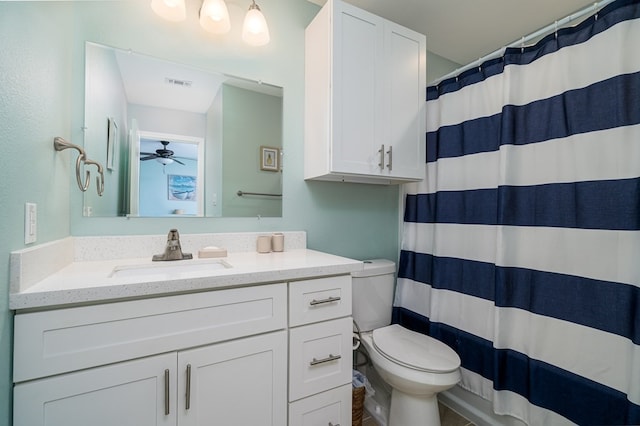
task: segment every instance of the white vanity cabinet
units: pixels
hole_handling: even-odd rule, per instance
[[[425,36],[339,0],[329,0],[305,30],[305,179],[310,179],[390,184],[422,180],[424,176],[426,125],[426,41]]]
[[[14,426],[63,425],[204,425],[216,420],[219,424],[236,425],[255,424],[281,426],[287,423],[287,284],[274,284],[37,312],[16,314],[14,328]]]
[[[351,276],[344,275],[293,282],[289,284],[289,426],[303,426],[351,425],[352,337],[351,296]]]

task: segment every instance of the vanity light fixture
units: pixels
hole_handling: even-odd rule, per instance
[[[261,46],[269,43],[270,39],[269,31],[266,20],[259,7],[255,2],[255,0],[253,0],[246,15],[244,21],[242,33],[242,38],[247,44],[255,46]]]
[[[199,20],[201,26],[207,31],[217,34],[223,34],[229,32],[230,28],[230,22],[228,10],[224,0],[204,0],[200,9]]]
[[[229,14],[225,0],[203,0],[199,15],[199,21],[202,28],[209,32],[217,34],[224,34],[230,31],[230,21]],[[244,19],[242,31],[242,40],[246,43],[253,46],[263,46],[270,42],[270,36],[268,26],[265,18],[255,0],[253,0]],[[166,20],[177,22],[186,19],[185,0],[151,0],[151,7],[154,12]]]
[[[185,0],[151,0],[151,7],[154,12],[166,20],[176,22],[185,20],[186,16],[186,11]]]

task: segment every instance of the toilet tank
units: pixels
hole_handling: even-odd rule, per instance
[[[395,262],[388,260],[382,259],[364,260],[362,270],[352,272],[352,301],[353,318],[361,331],[368,331],[391,324],[392,306],[394,297],[395,275]]]

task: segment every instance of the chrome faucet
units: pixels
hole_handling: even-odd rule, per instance
[[[191,253],[182,253],[178,230],[176,229],[171,229],[168,234],[164,253],[162,254],[155,255],[152,257],[152,261],[170,261],[177,260],[192,259],[193,257]]]

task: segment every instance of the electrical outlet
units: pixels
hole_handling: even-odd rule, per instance
[[[37,238],[37,203],[25,203],[25,244],[35,243]]]

